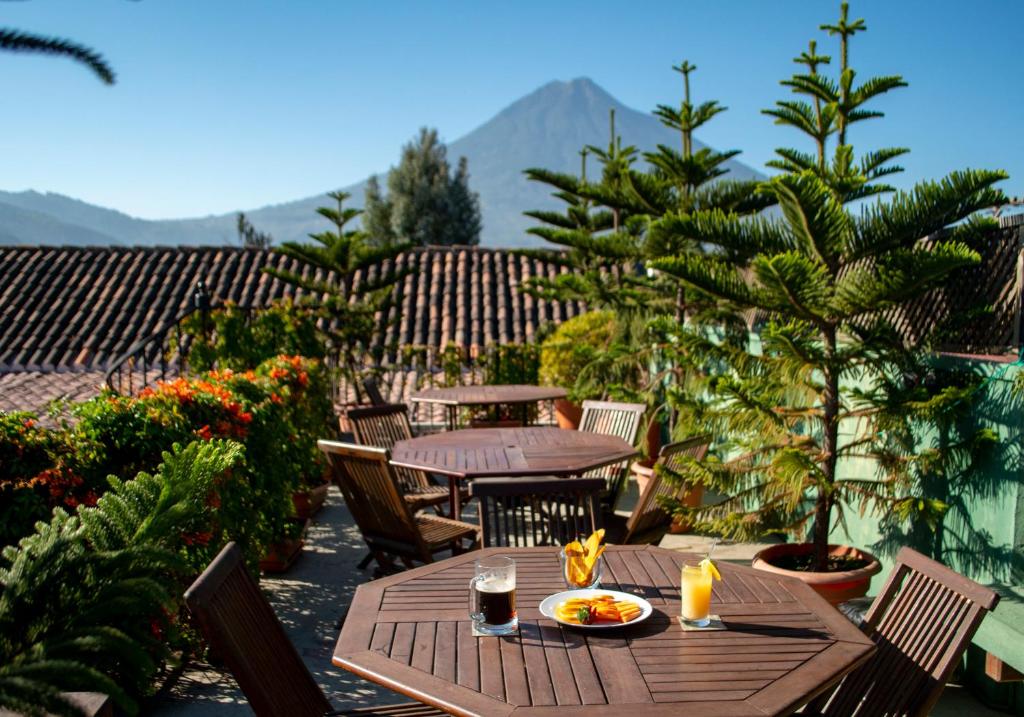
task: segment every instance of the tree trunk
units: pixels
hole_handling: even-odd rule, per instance
[[[826,365],[824,373],[825,385],[823,397],[823,431],[822,448],[824,456],[821,466],[826,485],[819,488],[816,502],[813,538],[816,571],[823,571],[827,568],[830,521],[832,503],[831,488],[834,484],[837,459],[838,440],[839,392],[839,379],[833,368],[833,360],[836,349],[836,331],[831,326],[824,336]]]

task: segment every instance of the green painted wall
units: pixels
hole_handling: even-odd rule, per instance
[[[900,544],[907,544],[940,560],[960,573],[997,588],[1002,598],[995,611],[986,617],[973,640],[980,650],[989,652],[1024,672],[1024,498],[1024,408],[1021,400],[1013,395],[1012,382],[1024,369],[1021,365],[942,358],[940,362],[977,373],[990,381],[983,401],[973,409],[971,422],[994,429],[999,437],[999,445],[973,472],[974,478],[961,484],[930,486],[929,497],[939,498],[951,506],[938,530],[918,530],[916,535],[884,536],[879,531],[879,515],[847,513],[846,530],[837,525],[832,531],[834,541],[871,549],[883,563],[884,569],[874,580],[870,594],[877,594],[892,565],[892,558]],[[983,659],[975,659],[968,673],[975,688],[1011,699],[1006,688],[998,688],[984,676]],[[850,460],[840,468],[847,474],[873,475],[870,464]],[[935,445],[940,436],[923,434],[921,441]],[[1014,714],[1024,715],[1024,708],[1019,703]],[[1020,692],[1011,698],[1020,701]]]
[[[1012,395],[1012,383],[1024,366],[949,358],[941,358],[941,363],[976,373],[988,380],[985,398],[975,408],[970,419],[972,424],[992,428],[999,435],[999,444],[972,473],[973,478],[954,485],[945,483],[928,486],[928,496],[942,500],[951,506],[937,531],[920,529],[911,535],[882,535],[879,531],[879,515],[868,512],[861,516],[855,511],[846,512],[846,530],[836,524],[832,534],[835,541],[870,549],[889,567],[895,550],[902,544],[907,544],[935,557],[956,570],[981,582],[1008,585],[1024,585],[1024,485],[1024,411],[1021,400]],[[841,475],[874,476],[873,468],[864,461],[850,460],[840,466]],[[922,444],[940,445],[942,438],[936,435],[921,435]],[[886,571],[876,578],[876,584],[883,580]]]

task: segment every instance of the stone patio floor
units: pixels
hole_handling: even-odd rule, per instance
[[[338,625],[357,586],[370,578],[370,571],[359,570],[356,565],[365,553],[361,538],[337,490],[332,486],[327,502],[310,527],[303,555],[288,573],[281,576],[265,576],[261,583],[274,609],[313,675],[336,710],[408,701],[404,697],[374,685],[332,665],[330,660],[338,633]],[[192,664],[185,669],[180,678],[144,706],[144,713],[164,717],[248,716],[251,712],[232,677],[208,665]],[[987,708],[958,686],[949,685],[933,714],[942,717],[997,717],[1002,714]],[[763,545],[752,543],[720,543],[715,550],[716,559],[747,563]],[[705,552],[710,543],[709,537],[686,535],[666,535],[661,546],[682,551]]]

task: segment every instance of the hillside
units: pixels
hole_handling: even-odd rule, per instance
[[[626,107],[588,78],[580,78],[569,82],[553,81],[508,106],[485,124],[449,144],[449,158],[453,163],[461,156],[468,157],[472,188],[480,194],[483,223],[482,244],[489,246],[515,247],[539,242],[524,231],[532,222],[521,214],[524,210],[558,207],[544,186],[527,181],[521,172],[528,167],[542,167],[559,171],[578,172],[580,148],[586,144],[607,145],[609,109],[616,109],[617,130],[624,142],[648,151],[660,143],[676,146],[679,135],[661,125],[652,115]],[[0,244],[94,244],[98,243],[211,245],[236,242],[235,212],[210,217],[153,221],[140,219],[57,194],[31,192],[0,192]],[[324,229],[323,220],[313,212],[325,199],[320,195],[244,211],[256,226],[279,240],[303,240],[308,233]],[[759,173],[733,160],[727,164],[733,176],[747,178]],[[353,194],[357,206],[361,206],[365,181],[345,188]]]

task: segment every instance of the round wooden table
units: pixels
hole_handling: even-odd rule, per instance
[[[526,385],[486,385],[482,386],[462,386],[428,389],[411,394],[410,401],[442,405],[446,407],[447,423],[448,430],[454,430],[457,426],[458,408],[463,407],[484,407],[506,405],[521,406],[523,425],[527,423],[527,411],[530,404],[567,397],[567,391],[563,388]]]
[[[458,481],[490,477],[575,476],[599,467],[623,461],[638,455],[637,449],[622,439],[614,436],[549,427],[516,427],[510,428],[466,429],[426,435],[396,442],[392,449],[391,460],[392,465],[448,476],[449,481],[452,516],[458,518],[461,512]]]
[[[681,562],[702,557],[646,546],[610,546],[606,551],[604,587],[641,595],[652,603],[654,614],[644,623],[598,633],[563,627],[541,616],[537,606],[546,595],[564,590],[556,548],[489,549],[466,554],[361,585],[356,591],[333,656],[333,664],[418,700],[458,715],[675,716],[701,717],[787,715],[834,685],[873,654],[874,644],[843,616],[802,582],[726,563],[719,565],[724,580],[715,583],[711,611],[721,616],[727,630],[685,632],[675,618],[680,612],[679,586]],[[467,613],[468,587],[476,557],[488,554],[509,555],[517,560],[517,606],[521,633],[507,637],[473,637]]]

